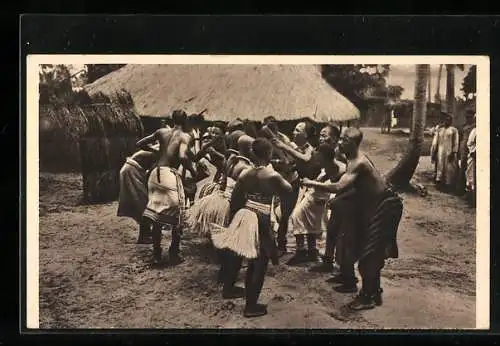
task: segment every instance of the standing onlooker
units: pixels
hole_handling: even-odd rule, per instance
[[[467,163],[466,176],[466,196],[469,203],[473,208],[475,206],[476,198],[476,136],[475,115],[474,117],[474,126],[469,135],[467,143],[468,151]]]
[[[437,143],[437,138],[439,131],[439,130],[443,124],[444,118],[443,114],[440,113],[439,120],[437,124],[431,129],[433,136],[432,144],[433,143]],[[431,160],[431,161],[434,165],[433,175],[433,179],[434,183],[436,181],[437,171],[437,162],[436,158],[437,152],[436,148],[435,148],[431,146],[430,152]]]
[[[436,176],[435,180],[438,187],[439,188],[444,191],[449,192],[454,185],[456,177],[457,167],[457,157],[459,142],[459,136],[458,131],[452,124],[453,115],[443,112],[443,124],[438,129],[434,137],[431,148],[431,160],[436,163]]]
[[[459,170],[457,180],[457,194],[462,197],[466,191],[466,173],[468,157],[468,148],[467,144],[469,136],[472,130],[475,126],[474,111],[470,109],[465,113],[466,121],[460,132],[459,159]]]

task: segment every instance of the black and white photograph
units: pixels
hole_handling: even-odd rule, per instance
[[[370,56],[66,55],[29,55],[27,61],[27,328],[58,329],[98,328],[217,329],[489,329],[489,208],[489,59],[478,56]]]

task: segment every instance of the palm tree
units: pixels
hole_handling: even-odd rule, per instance
[[[455,65],[450,64],[446,64],[446,110],[447,112],[452,114],[454,113],[455,97],[455,92],[454,88],[455,84]]]
[[[456,64],[458,65],[451,64],[447,64],[446,67],[447,76],[446,83],[446,97],[447,111],[453,114],[455,98],[454,93],[454,74],[455,68],[457,68],[464,72],[465,66],[462,64]],[[440,93],[441,79],[442,74],[443,64],[440,64],[437,79],[437,87],[435,97],[435,102],[441,104],[441,97]]]
[[[437,87],[435,97],[435,102],[439,104],[441,104],[441,97],[440,92],[441,78],[442,74],[443,64],[440,64],[439,67],[437,79]]]
[[[430,70],[429,74],[428,83],[428,88],[427,92],[428,96],[427,98],[427,102],[432,102],[431,85],[432,73]]]
[[[413,108],[412,125],[409,141],[409,144],[405,153],[398,163],[386,176],[387,182],[398,189],[404,189],[410,186],[410,181],[415,171],[418,164],[422,149],[424,140],[424,130],[426,121],[427,101],[427,90],[430,73],[430,64],[416,65],[415,99]]]
[[[457,68],[464,72],[464,65],[447,64],[446,67],[447,78],[446,79],[446,110],[447,112],[455,115],[455,108],[456,104],[455,95],[455,68]]]

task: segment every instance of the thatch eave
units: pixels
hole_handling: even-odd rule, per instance
[[[84,87],[90,95],[100,92],[111,97],[120,89],[125,89],[131,94],[137,113],[147,116],[163,116],[170,113],[175,109],[183,109],[188,113],[196,113],[206,109],[205,117],[209,120],[229,121],[237,117],[260,121],[271,114],[279,120],[289,120],[310,117],[319,122],[333,121],[342,122],[359,118],[359,110],[348,100],[334,89],[322,78],[319,68],[313,65],[127,65]]]

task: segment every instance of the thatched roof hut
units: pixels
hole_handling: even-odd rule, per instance
[[[111,96],[118,90],[123,88],[131,94],[137,111],[141,115],[155,116],[169,114],[175,109],[184,109],[188,113],[197,113],[206,109],[205,116],[207,120],[217,120],[228,121],[237,117],[259,121],[271,114],[279,120],[286,120],[309,117],[318,122],[336,121],[341,122],[353,120],[359,118],[359,111],[352,103],[326,83],[321,76],[320,67],[313,65],[168,65],[127,65],[99,79],[84,88],[91,95],[100,92]]]
[[[72,104],[60,104],[40,103],[39,114],[40,127],[39,131],[40,141],[40,169],[44,171],[61,172],[76,171],[82,173],[84,185],[83,189],[85,200],[91,202],[116,199],[118,188],[118,173],[127,156],[136,150],[135,143],[142,136],[144,131],[141,121],[123,92],[119,92],[116,97],[122,102],[111,103],[102,95],[96,95],[92,99],[82,93],[78,98],[81,102],[76,102]]]

